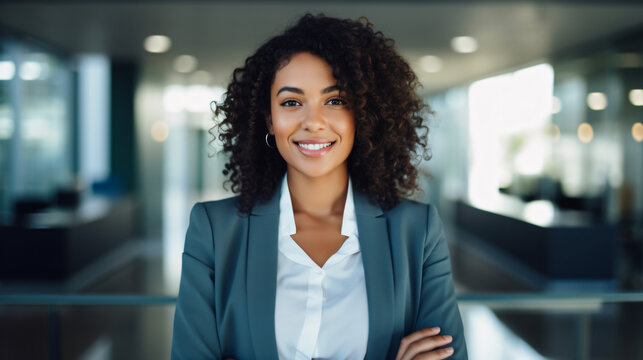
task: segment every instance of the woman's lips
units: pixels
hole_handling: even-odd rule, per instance
[[[320,157],[324,155],[329,152],[332,148],[336,142],[318,142],[302,141],[300,142],[294,142],[297,148],[304,156],[311,157]]]

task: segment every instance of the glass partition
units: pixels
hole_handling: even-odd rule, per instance
[[[35,206],[34,201],[47,202],[53,200],[56,190],[73,185],[73,137],[72,84],[73,78],[70,60],[47,47],[29,39],[18,38],[0,28],[0,225],[12,222],[14,209],[16,201],[29,201],[31,206]]]

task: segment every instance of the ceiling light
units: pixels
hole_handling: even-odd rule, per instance
[[[171,45],[171,41],[169,37],[162,35],[153,35],[147,37],[144,41],[144,46],[145,50],[151,53],[162,53],[166,52],[170,49]]]
[[[427,55],[428,56],[424,56],[419,59],[419,64],[422,70],[428,73],[435,73],[439,72],[442,68],[442,60],[438,57],[437,56]]]
[[[150,132],[152,137],[154,141],[159,142],[163,142],[168,138],[169,134],[169,129],[168,124],[162,121],[156,121],[152,126]]]
[[[468,36],[460,36],[454,37],[451,41],[451,46],[453,50],[459,53],[470,53],[475,52],[478,48],[478,43],[476,39],[472,37]]]
[[[643,106],[643,89],[632,89],[629,93],[629,99],[631,103],[635,106]]]
[[[635,141],[639,142],[643,142],[643,123],[639,122],[636,122],[632,127],[632,135]]]
[[[175,59],[174,64],[174,68],[177,72],[184,73],[188,73],[193,72],[196,68],[198,64],[197,60],[194,56],[188,55],[180,55]]]
[[[589,108],[596,111],[604,110],[607,107],[608,103],[607,98],[605,94],[601,92],[592,92],[587,95],[587,97],[586,101]]]
[[[0,80],[10,80],[14,77],[15,73],[15,64],[11,61],[0,61]]]
[[[577,135],[580,141],[586,144],[592,141],[594,134],[594,133],[593,129],[591,125],[585,122],[580,124],[577,130]]]

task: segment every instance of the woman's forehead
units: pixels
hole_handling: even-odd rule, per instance
[[[315,55],[308,53],[299,53],[292,56],[286,65],[280,68],[275,74],[275,78],[272,89],[276,92],[284,86],[296,87],[303,90],[307,89],[312,90],[318,89],[319,90],[325,89],[336,84],[336,80],[333,75],[333,68],[323,59]]]

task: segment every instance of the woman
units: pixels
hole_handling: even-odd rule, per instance
[[[225,98],[216,111],[223,119],[218,130],[230,159],[224,171],[238,197],[194,205],[185,242],[181,283],[175,317],[172,358],[301,359],[426,359],[467,359],[461,320],[454,295],[449,256],[440,221],[435,208],[402,198],[417,188],[417,172],[411,161],[426,154],[427,128],[421,124],[424,105],[415,93],[416,78],[406,62],[395,52],[392,41],[373,29],[370,23],[305,15],[297,24],[265,43],[234,74]]]

